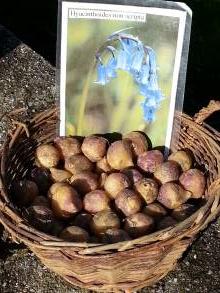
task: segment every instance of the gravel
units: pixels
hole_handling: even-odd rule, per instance
[[[29,115],[52,106],[55,102],[55,69],[29,47],[23,44],[0,25],[0,99],[2,106],[0,109],[0,118],[4,113],[12,111],[15,107],[29,107],[28,113],[25,116]],[[220,292],[220,220],[218,220],[206,230],[184,255],[182,260],[178,265],[175,270],[166,277],[161,282],[150,288],[145,288],[140,292],[151,293],[183,293],[188,292],[199,293],[203,292],[216,293]],[[20,293],[30,292],[43,293],[56,292],[61,293],[84,292],[89,292],[82,289],[72,287],[41,264],[33,254],[25,246],[12,243],[6,239],[4,232],[0,241],[0,292],[5,293],[11,293],[15,292]],[[5,116],[0,122],[0,144],[3,142],[6,131],[10,125],[8,120]]]

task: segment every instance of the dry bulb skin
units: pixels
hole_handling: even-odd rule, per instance
[[[171,214],[171,215],[175,220],[179,221],[183,221],[192,215],[197,209],[198,208],[194,205],[190,204],[184,204],[178,208],[173,210]]]
[[[108,229],[104,234],[102,238],[102,242],[111,244],[120,242],[125,241],[127,241],[131,239],[126,231],[125,231],[121,229],[115,228],[111,228],[113,229]]]
[[[150,233],[153,230],[154,226],[154,219],[149,216],[145,214],[141,213],[137,213],[126,218],[125,221],[125,229],[132,238],[135,238],[143,236]]]
[[[99,188],[99,182],[97,174],[87,171],[85,171],[83,172],[72,176],[70,180],[72,186],[82,195],[84,195],[90,192]]]
[[[96,162],[102,159],[106,154],[108,145],[108,141],[105,138],[96,136],[89,136],[84,139],[82,146],[82,151],[84,154],[90,161],[95,162]]]
[[[153,150],[145,152],[138,156],[137,164],[140,169],[145,172],[150,173],[154,173],[157,167],[161,165],[164,161],[164,158],[162,153],[158,150]]]
[[[82,202],[76,190],[71,186],[67,184],[63,186],[58,187],[52,195],[51,200],[51,206],[54,213],[57,218],[64,219],[68,219],[70,218],[82,209]]]
[[[98,236],[103,234],[109,229],[116,228],[120,228],[120,220],[116,213],[110,210],[105,210],[107,211],[102,211],[95,214],[92,220],[91,225],[91,230]]]
[[[127,188],[129,188],[131,184],[128,178],[125,174],[121,173],[111,173],[106,179],[104,184],[104,188],[105,190],[112,199],[116,198],[118,193],[124,189]]]
[[[159,194],[157,199],[161,204],[169,209],[174,209],[178,208],[188,200],[192,196],[191,192],[187,191],[180,185],[176,183],[170,182],[168,182],[161,186],[160,191],[159,189]]]
[[[41,166],[50,169],[48,168],[56,167],[58,164],[61,158],[59,150],[57,148],[50,144],[46,144],[38,147],[36,151],[36,159]]]
[[[81,143],[79,139],[78,138],[70,137],[57,137],[54,141],[54,142],[56,146],[59,150],[61,154],[62,158],[62,159],[66,159],[70,156],[76,155],[81,153]]]
[[[24,180],[16,181],[13,183],[12,188],[12,194],[13,192],[15,202],[20,206],[26,206],[30,205],[33,201],[39,194],[39,190],[37,184],[33,181],[25,179]]]
[[[188,170],[191,169],[191,168],[193,164],[193,159],[190,153],[186,151],[182,150],[176,152],[171,154],[168,159],[170,161],[174,161],[179,164],[183,172]]]
[[[124,215],[129,216],[134,214],[140,211],[142,206],[142,201],[139,195],[134,191],[130,189],[125,189],[121,191],[116,198],[115,203],[116,206]]]
[[[71,226],[66,228],[60,233],[60,238],[66,241],[75,242],[88,242],[89,238],[89,235],[87,231],[79,227],[75,226]]]
[[[150,204],[144,207],[142,211],[145,214],[153,218],[158,221],[159,220],[167,215],[167,211],[161,204],[157,203],[154,203]]]
[[[180,176],[180,165],[173,161],[167,161],[158,166],[155,171],[154,174],[155,179],[161,184],[164,184],[169,182],[178,181],[178,180]]]
[[[206,185],[206,181],[205,177],[201,171],[197,169],[190,169],[182,174],[180,177],[180,182],[184,188],[192,193],[192,197],[195,198],[201,198],[204,194]]]
[[[132,151],[131,148],[131,144],[126,140],[120,140],[111,144],[107,152],[107,160],[109,164],[112,168],[116,170],[120,170],[125,169],[125,168],[134,166],[133,159]]]
[[[158,195],[159,188],[158,184],[155,180],[148,178],[143,178],[143,179],[137,182],[134,187],[135,187],[135,189],[141,196],[147,204],[149,204],[153,203],[156,199]]]
[[[110,199],[104,190],[95,190],[85,195],[83,202],[84,209],[88,212],[92,214],[105,210],[110,209],[109,203],[110,205]]]
[[[30,180],[34,181],[37,185],[41,194],[47,194],[48,191],[52,183],[50,171],[48,169],[36,167],[31,171],[30,178]]]
[[[86,157],[85,156],[81,154],[82,155],[78,154],[80,155],[75,155],[68,157],[65,161],[64,168],[68,171],[74,175],[85,171],[92,171],[94,167],[93,163]]]
[[[173,218],[169,216],[166,217],[165,217],[160,221],[158,222],[157,226],[157,230],[159,231],[173,226],[177,224],[178,222]]]
[[[72,222],[72,223],[73,226],[77,226],[82,228],[86,230],[89,230],[92,219],[92,215],[88,213],[84,212],[82,212],[77,215],[76,216]]]
[[[133,168],[127,168],[121,171],[121,172],[127,176],[130,181],[132,185],[136,183],[142,179],[143,177],[143,176],[137,169]]]
[[[146,138],[145,135],[137,131],[133,131],[123,136],[123,139],[127,139],[131,141],[133,153],[136,155],[134,156],[138,156],[140,155],[148,150],[148,143]]]
[[[72,174],[69,172],[65,170],[54,168],[50,168],[51,176],[51,177],[54,183],[55,182],[65,182],[69,179],[71,178]]]
[[[96,171],[99,173],[104,173],[102,172],[108,173],[112,171],[112,169],[107,160],[107,159],[106,155],[105,157],[101,159],[101,160],[96,163]]]

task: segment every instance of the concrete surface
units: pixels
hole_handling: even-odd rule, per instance
[[[29,107],[28,115],[53,105],[55,100],[55,71],[53,67],[28,47],[19,41],[2,27],[0,27],[0,98],[1,105],[0,110],[0,119],[3,113],[13,110],[16,107]],[[151,293],[184,293],[186,292],[199,293],[203,292],[216,293],[220,292],[220,221],[218,220],[207,229],[185,254],[183,259],[179,264],[174,272],[170,273],[165,279],[154,286],[150,288],[145,288],[140,292]],[[59,293],[86,292],[86,291],[78,288],[74,288],[70,286],[43,266],[29,250],[23,246],[14,244],[5,239],[5,234],[4,232],[0,244],[0,292],[5,293],[23,293],[28,292],[44,293],[55,292]],[[5,134],[9,125],[7,119],[3,118],[0,122],[0,144],[3,142]]]

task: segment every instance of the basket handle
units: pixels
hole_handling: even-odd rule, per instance
[[[195,113],[194,119],[196,123],[201,124],[210,116],[215,112],[218,111],[220,111],[220,101],[212,100],[211,100],[208,105],[209,106],[202,108],[196,115]]]

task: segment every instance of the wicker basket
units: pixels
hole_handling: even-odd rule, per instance
[[[203,230],[220,212],[220,133],[203,122],[209,115],[220,109],[220,102],[211,101],[208,107],[203,109],[193,118],[184,114],[176,116],[176,125],[181,124],[179,141],[173,141],[173,150],[180,148],[187,148],[192,150],[198,163],[205,167],[208,180],[208,184],[206,192],[207,203],[186,220],[170,228],[130,241],[107,245],[76,243],[69,243],[36,230],[23,220],[18,211],[11,201],[8,192],[11,182],[15,178],[23,178],[31,167],[33,163],[35,149],[39,144],[51,141],[56,133],[57,114],[55,109],[38,114],[26,126],[20,124],[8,137],[4,145],[1,162],[0,203],[0,221],[11,235],[15,241],[23,242],[34,252],[47,267],[60,275],[69,282],[75,285],[93,290],[109,292],[117,292],[121,291],[130,292],[151,285],[162,278],[175,267],[177,261],[195,238],[199,231]]]

